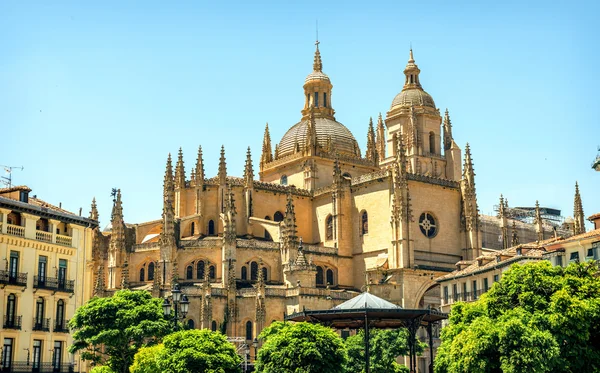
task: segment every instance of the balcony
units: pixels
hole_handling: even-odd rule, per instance
[[[46,332],[50,331],[50,320],[49,318],[45,318],[39,319],[34,317],[33,319],[32,326],[32,330],[37,331],[46,331]]]
[[[68,324],[69,320],[63,320],[62,323],[55,320],[53,332],[65,333],[69,333],[70,332],[68,326]]]
[[[56,234],[56,242],[57,244],[71,247],[72,245],[72,237],[70,236]]]
[[[17,316],[7,317],[7,315],[4,315],[4,319],[3,328],[6,329],[10,329],[21,330],[22,320],[22,316]]]
[[[73,363],[58,364],[50,363],[44,363],[24,361],[14,361],[10,362],[6,361],[0,370],[2,372],[20,372],[53,373],[75,373],[75,367]]]
[[[20,237],[24,237],[25,235],[25,227],[11,224],[7,224],[7,226],[6,230],[7,234],[16,236]]]
[[[44,231],[38,230],[36,230],[36,240],[41,241],[52,243],[52,233]]]
[[[12,271],[0,270],[0,284],[23,286],[27,286],[27,273],[23,273],[17,272]]]
[[[74,280],[59,279],[55,278],[47,277],[42,277],[35,275],[34,280],[33,287],[39,289],[45,289],[69,293],[74,293]]]

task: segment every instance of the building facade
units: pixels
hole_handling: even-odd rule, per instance
[[[456,261],[476,259],[481,253],[481,233],[472,157],[468,144],[463,153],[454,140],[449,112],[441,113],[431,96],[422,88],[420,74],[411,49],[402,90],[392,99],[389,111],[367,126],[367,148],[362,152],[353,134],[334,117],[331,80],[324,72],[318,43],[312,71],[303,82],[304,98],[299,121],[293,124],[278,143],[272,144],[268,124],[264,133],[257,181],[250,148],[242,177],[231,176],[227,169],[225,150],[221,149],[217,176],[207,177],[204,172],[204,158],[200,147],[191,171],[186,170],[181,148],[174,167],[169,154],[164,178],[163,211],[161,219],[135,224],[125,223],[123,216],[126,200],[118,190],[115,194],[110,226],[102,232],[96,227],[93,242],[93,271],[94,295],[107,295],[121,288],[146,289],[158,297],[168,295],[172,286],[177,282],[191,302],[185,322],[190,326],[224,331],[228,336],[251,341],[270,323],[300,309],[328,309],[365,290],[406,308],[439,307],[439,286],[434,279],[453,270]]]
[[[4,263],[0,273],[0,307],[3,311],[3,321],[0,336],[3,344],[0,362],[3,371],[66,372],[73,371],[78,357],[69,354],[67,350],[72,341],[67,324],[77,308],[90,298],[92,293],[91,278],[86,279],[84,274],[92,272],[85,267],[91,263],[92,233],[97,226],[97,221],[74,214],[29,195],[31,189],[21,186],[0,189],[0,250]]]

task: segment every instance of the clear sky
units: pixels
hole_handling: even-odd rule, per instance
[[[469,141],[475,165],[478,200],[482,213],[491,213],[502,192],[511,206],[536,204],[561,209],[565,216],[572,215],[575,180],[579,180],[586,217],[600,210],[600,174],[590,168],[600,142],[599,110],[599,2],[558,1],[434,2],[391,2],[191,1],[8,1],[0,1],[0,164],[25,167],[13,173],[14,184],[26,184],[42,199],[74,211],[82,207],[86,216],[93,196],[98,200],[102,226],[110,222],[111,187],[122,189],[125,221],[133,223],[160,218],[164,169],[167,155],[183,148],[188,178],[199,144],[203,147],[207,178],[216,175],[220,146],[225,144],[228,174],[242,176],[246,149],[250,145],[257,173],[265,122],[269,123],[273,142],[278,142],[287,129],[301,118],[304,78],[312,69],[317,18],[324,69],[334,84],[332,99],[337,119],[353,132],[364,154],[369,117],[384,114],[402,86],[410,43],[421,71],[421,82],[442,112],[449,108],[456,142],[462,147]]]

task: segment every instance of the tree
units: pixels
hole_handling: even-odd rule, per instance
[[[325,372],[330,373],[344,373],[347,360],[347,353],[342,339],[331,329],[317,324],[301,323],[289,323],[275,322],[263,330],[259,337],[263,342],[262,348],[258,352],[258,356],[255,367],[257,372],[266,373],[292,372],[299,373]]]
[[[115,293],[112,297],[92,299],[78,309],[69,323],[70,328],[74,330],[73,337],[73,344],[69,349],[70,353],[81,352],[82,359],[104,364],[117,373],[126,373],[133,360],[134,355],[142,347],[154,344],[163,336],[171,331],[171,326],[163,315],[161,299],[153,298],[148,292],[140,291],[121,290]]]
[[[129,369],[129,373],[159,373],[162,371],[159,367],[159,361],[165,349],[163,344],[159,344],[153,346],[143,347],[135,354],[133,363]]]
[[[436,358],[435,373],[478,372],[508,372],[512,373],[539,372],[595,372],[600,370],[600,283],[598,262],[574,263],[565,268],[552,266],[547,260],[523,265],[513,265],[493,287],[477,301],[469,304],[459,303],[454,305],[450,314],[449,325],[442,330],[442,342]]]
[[[106,366],[96,366],[90,370],[90,373],[114,373],[114,372],[110,367]]]
[[[228,341],[225,335],[205,329],[201,330],[187,330],[176,332],[165,337],[163,342],[164,346],[163,350],[158,352],[156,358],[159,368],[158,372],[181,373],[237,373],[241,371],[241,359],[236,352],[235,346]],[[153,373],[156,371],[150,370],[138,370],[139,373]],[[149,366],[153,364],[151,359],[144,358],[149,364]],[[141,363],[141,356],[139,360]]]
[[[396,357],[408,355],[409,351],[408,346],[408,331],[404,329],[387,330],[373,329],[370,332],[370,371],[373,373],[392,373],[408,371],[408,368],[396,362]],[[364,341],[364,332],[361,330],[356,334],[347,338],[345,343],[348,353],[348,359],[347,372],[355,372],[357,373],[365,371]],[[426,345],[417,340],[416,353],[421,353]]]

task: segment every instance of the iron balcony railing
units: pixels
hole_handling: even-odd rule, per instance
[[[2,366],[0,369],[1,372],[21,372],[44,373],[75,373],[75,365],[72,363],[66,363],[58,364],[47,362],[16,361],[4,361]]]
[[[50,319],[48,318],[43,318],[39,319],[34,317],[33,320],[32,326],[32,330],[37,331],[49,331],[50,329]]]
[[[22,316],[18,316],[14,315],[10,317],[6,315],[4,315],[4,319],[3,328],[8,329],[12,329],[21,330],[22,322]]]
[[[68,324],[69,320],[63,320],[62,322],[58,321],[55,321],[53,331],[56,332],[65,333],[69,333],[69,331]]]
[[[46,289],[70,293],[74,293],[74,280],[68,280],[60,278],[55,278],[35,275],[34,278],[34,282],[33,287],[40,289]]]
[[[0,283],[10,285],[27,286],[27,273],[16,272],[14,271],[0,270]]]

